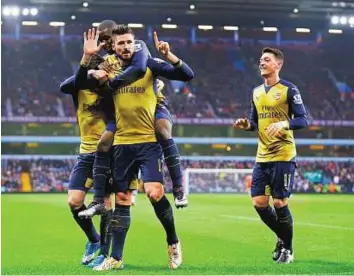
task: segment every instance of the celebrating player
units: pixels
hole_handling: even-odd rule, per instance
[[[114,110],[114,106],[111,94],[109,92],[105,92],[102,86],[107,80],[107,73],[102,70],[91,70],[97,80],[88,78],[89,69],[97,69],[105,60],[96,54],[104,44],[97,45],[98,33],[96,36],[94,30],[89,30],[88,35],[84,34],[84,54],[78,72],[73,76],[62,83],[60,87],[62,92],[73,96],[74,103],[77,110],[77,114],[80,130],[81,144],[79,157],[70,177],[69,194],[69,205],[76,221],[86,234],[89,240],[82,261],[83,264],[89,264],[89,266],[95,266],[100,264],[108,254],[111,240],[111,220],[113,212],[111,209],[110,196],[111,191],[107,175],[110,168],[109,159],[107,164],[103,162],[110,148],[111,144],[107,145],[107,140],[114,136],[115,131]],[[91,219],[80,216],[81,213],[87,211],[84,205],[84,199],[87,192],[93,185],[93,180],[102,182],[105,187],[95,192],[103,192],[102,199],[105,198],[106,211],[101,218],[101,247],[99,241],[99,237],[92,223]],[[122,85],[127,84],[137,78],[135,70],[131,70],[127,74],[127,82],[122,83]],[[101,248],[99,255],[93,263],[92,261],[95,252]],[[131,187],[137,186],[137,180],[133,179],[131,183]],[[145,53],[139,53],[133,58],[141,58],[140,55]]]
[[[76,164],[73,169],[70,177],[68,195],[68,203],[75,220],[80,227],[84,232],[89,240],[86,246],[85,252],[82,258],[82,264],[88,265],[93,259],[97,250],[101,249],[102,256],[108,254],[111,241],[110,223],[113,212],[111,209],[110,194],[110,185],[107,186],[105,200],[107,211],[101,218],[101,236],[98,235],[90,218],[79,218],[78,213],[86,209],[84,201],[87,191],[93,186],[92,174],[93,166],[98,143],[104,131],[115,133],[114,110],[112,100],[101,96],[92,90],[86,89],[77,85],[78,73],[63,82],[60,86],[60,89],[63,93],[72,95],[75,107],[79,125],[81,142],[80,147],[80,153]],[[88,65],[88,69],[93,68],[97,68],[98,63],[104,60],[92,59]],[[105,185],[108,185],[106,180]]]
[[[182,186],[183,177],[179,159],[180,157],[178,149],[172,137],[172,119],[169,110],[167,101],[161,92],[163,85],[161,81],[157,83],[158,88],[158,103],[156,107],[155,118],[155,130],[158,140],[162,147],[166,164],[170,173],[173,186],[173,193],[175,200],[175,205],[178,209],[188,206],[188,201]],[[103,48],[109,55],[105,56],[106,61],[99,67],[107,72],[109,81],[108,84],[111,88],[116,89],[121,86],[127,81],[131,81],[131,77],[127,79],[129,73],[131,76],[134,70],[133,80],[137,78],[146,71],[146,64],[149,53],[145,43],[140,40],[135,40],[135,55],[127,68],[122,73],[120,62],[116,57],[115,53],[112,46],[112,31],[117,25],[113,20],[103,20],[98,27],[99,33],[99,42],[104,43]],[[103,204],[104,186],[104,175],[107,170],[103,169],[108,163],[108,153],[102,153],[98,150],[97,154],[100,158],[100,164],[94,170],[98,175],[97,179],[94,172],[94,183],[95,193],[94,202],[90,204],[86,211],[81,213],[82,216],[92,216],[98,214],[102,214],[104,206]],[[108,138],[103,140],[107,150],[113,143],[113,136],[106,137]]]
[[[148,58],[147,69],[143,77],[130,85],[115,90],[113,98],[114,99],[117,130],[114,137],[112,174],[114,187],[116,194],[116,204],[112,222],[112,228],[113,240],[111,257],[106,259],[102,265],[94,268],[96,270],[123,269],[123,263],[122,255],[126,236],[130,226],[131,192],[128,185],[129,181],[133,178],[137,168],[140,169],[144,183],[145,191],[153,206],[156,214],[164,228],[167,236],[169,263],[169,267],[174,269],[181,265],[182,259],[181,245],[176,233],[172,208],[164,193],[162,171],[161,148],[156,139],[154,124],[155,118],[155,111],[157,102],[156,77],[161,76],[171,79],[189,81],[194,77],[193,71],[183,62],[171,52],[168,43],[159,41],[155,32],[155,40],[157,48],[163,57],[167,59],[169,63],[159,59]],[[114,49],[116,53],[123,62],[123,66],[128,66],[134,54],[134,33],[128,26],[120,25],[113,30]]]
[[[306,110],[301,98],[300,93],[296,86],[280,78],[279,73],[285,60],[283,54],[280,50],[271,48],[264,48],[260,59],[259,70],[265,82],[253,90],[250,113],[250,118],[237,119],[233,125],[234,128],[252,131],[258,130],[259,140],[256,161],[253,172],[251,190],[251,195],[253,199],[253,204],[262,221],[277,235],[278,240],[272,257],[276,262],[287,264],[294,261],[294,255],[292,246],[293,234],[293,219],[288,206],[288,200],[294,180],[296,148],[293,134],[293,130],[301,129],[307,127],[307,121]],[[274,208],[269,206],[269,199],[272,195]]]

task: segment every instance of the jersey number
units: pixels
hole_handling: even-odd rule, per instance
[[[291,174],[284,174],[284,186],[285,190],[288,190],[291,182]]]

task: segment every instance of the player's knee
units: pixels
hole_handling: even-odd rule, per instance
[[[264,196],[265,197],[261,196],[259,197],[255,197],[252,199],[254,207],[257,208],[266,208],[269,204],[269,198]]]
[[[147,189],[146,188],[146,193],[148,197],[151,202],[158,202],[164,195],[164,189],[163,191],[162,185],[160,185],[161,187],[151,187]]]
[[[84,200],[82,199],[70,196],[69,196],[68,200],[68,204],[70,208],[70,209],[74,210],[79,209],[83,206]]]
[[[116,195],[116,204],[126,206],[130,206],[131,204],[131,194],[129,193],[118,192]]]
[[[287,205],[288,203],[288,202],[287,198],[281,199],[275,199],[274,197],[273,202],[273,206],[276,208],[281,208]]]

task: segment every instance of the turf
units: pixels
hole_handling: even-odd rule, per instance
[[[176,271],[170,271],[167,267],[165,235],[154,214],[151,206],[143,195],[139,195],[137,204],[132,211],[132,222],[124,253],[125,271],[95,272],[79,264],[86,240],[76,225],[66,204],[66,194],[18,194],[16,195],[2,195],[2,274],[173,274],[324,274],[354,274],[354,195],[295,195],[290,202],[295,221],[295,263],[288,265],[276,264],[270,259],[275,240],[273,234],[259,221],[247,195],[191,195],[188,209],[175,211],[176,222],[179,236],[182,242],[184,258],[183,265]]]

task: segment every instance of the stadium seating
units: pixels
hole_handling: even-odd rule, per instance
[[[236,45],[219,42],[199,42],[193,45],[181,40],[173,42],[174,50],[190,64],[197,74],[195,80],[176,93],[172,85],[167,85],[165,91],[170,100],[172,111],[177,117],[235,117],[247,115],[248,111],[251,89],[262,82],[257,72],[257,67],[260,51],[263,46],[257,43]],[[42,39],[24,39],[17,41],[7,39],[2,41],[4,71],[2,75],[3,87],[2,116],[74,116],[75,114],[71,98],[60,94],[58,88],[61,81],[73,74],[74,69],[81,54],[81,38],[67,38],[65,44],[54,38]],[[327,43],[320,48],[313,46],[282,46],[286,59],[282,76],[298,85],[308,109],[312,119],[337,119],[354,120],[354,111],[352,107],[354,102],[353,92],[344,94],[338,92],[333,76],[338,81],[346,81],[350,89],[354,88],[352,67],[353,57],[350,53],[350,47],[344,50],[335,43]],[[345,55],[338,55],[338,51],[344,51]],[[341,65],[338,71],[338,57]]]

